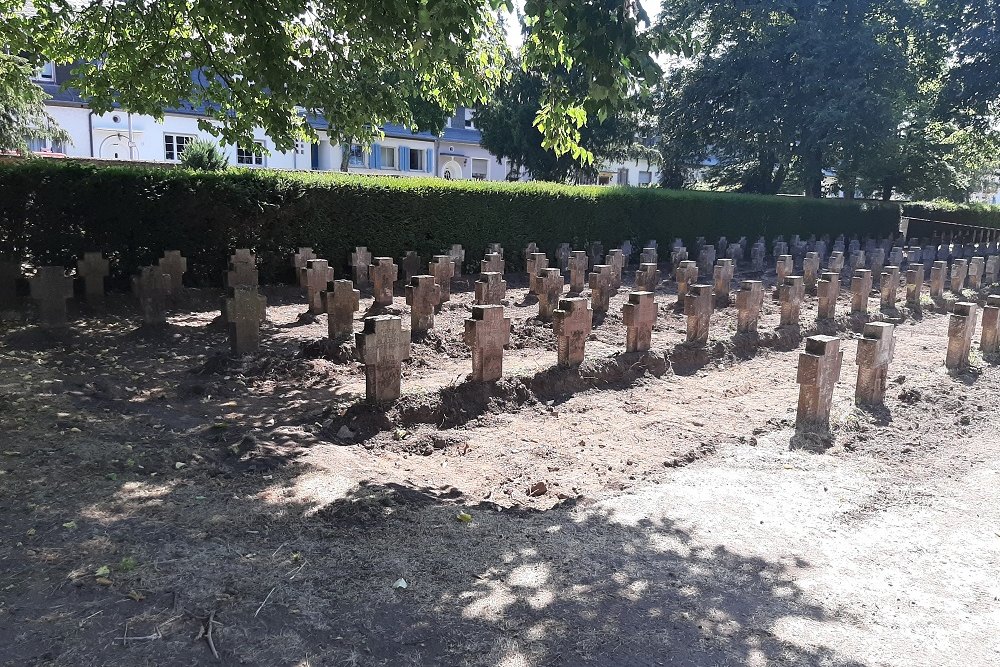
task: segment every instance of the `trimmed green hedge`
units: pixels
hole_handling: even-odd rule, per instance
[[[1000,228],[1000,207],[982,204],[958,204],[942,201],[916,202],[903,204],[903,215],[918,218],[993,228]]]
[[[191,284],[218,284],[232,249],[248,246],[258,253],[263,281],[292,280],[288,259],[298,245],[309,245],[341,272],[355,245],[366,245],[376,255],[400,258],[405,250],[416,250],[426,259],[458,242],[466,248],[469,268],[476,268],[488,242],[500,242],[507,250],[508,267],[520,267],[520,250],[531,240],[550,253],[563,241],[582,249],[587,242],[602,241],[607,249],[628,238],[638,245],[655,238],[663,248],[678,236],[690,243],[699,235],[709,239],[788,235],[890,235],[898,229],[899,207],[867,203],[700,192],[568,186],[532,183],[515,184],[242,170],[211,173],[131,167],[101,167],[69,161],[31,160],[0,163],[0,252],[15,252],[35,263],[73,265],[85,250],[104,250],[113,261],[115,275],[120,278],[157,259],[165,249],[179,249],[188,259]]]

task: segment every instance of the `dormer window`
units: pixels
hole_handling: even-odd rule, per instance
[[[31,78],[34,81],[42,83],[55,83],[55,68],[53,62],[49,61],[37,68]]]
[[[464,124],[465,128],[474,129],[475,127],[474,123],[475,111],[474,109],[466,108],[464,111]]]

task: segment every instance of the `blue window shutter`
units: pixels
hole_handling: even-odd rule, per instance
[[[380,166],[380,145],[376,143],[371,145],[369,160],[369,168],[374,169],[378,169]]]
[[[434,173],[434,167],[433,162],[434,156],[433,149],[426,149],[425,171],[428,173]]]
[[[410,148],[405,146],[401,146],[399,150],[399,157],[400,163],[399,168],[403,171],[409,171]]]

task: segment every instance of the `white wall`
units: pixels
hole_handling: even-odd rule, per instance
[[[506,161],[500,161],[487,150],[476,144],[453,142],[442,139],[438,142],[439,152],[438,163],[435,170],[436,176],[443,177],[448,168],[454,180],[464,180],[472,178],[473,159],[481,159],[486,161],[487,176],[486,180],[493,181],[505,181],[510,167]]]
[[[70,135],[71,141],[66,143],[63,148],[64,154],[76,157],[90,157],[89,130],[88,121],[89,109],[74,107],[48,106],[47,110],[61,128]]]

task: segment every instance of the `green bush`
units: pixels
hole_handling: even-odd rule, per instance
[[[204,139],[195,139],[187,144],[181,155],[180,162],[182,166],[191,169],[205,171],[221,171],[227,169],[229,165],[226,157],[214,142]]]
[[[438,179],[383,178],[324,173],[299,173],[238,169],[216,172],[125,167],[102,167],[65,161],[34,160],[0,163],[0,252],[15,252],[36,263],[72,265],[86,249],[106,251],[119,278],[155,261],[166,249],[179,249],[188,259],[191,284],[219,284],[229,255],[239,246],[257,251],[263,281],[291,281],[290,256],[299,245],[310,246],[340,271],[345,270],[352,248],[364,244],[376,255],[400,258],[405,250],[417,250],[426,260],[457,242],[465,245],[469,269],[475,270],[488,242],[502,243],[510,269],[521,268],[521,250],[531,240],[551,254],[562,241],[581,249],[590,241],[601,241],[608,249],[628,238],[638,245],[655,238],[663,249],[677,236],[690,244],[700,235],[713,242],[721,235],[730,239],[801,235],[890,235],[898,228],[899,206],[788,197],[768,197],[704,192],[569,186],[529,183],[451,182]]]

